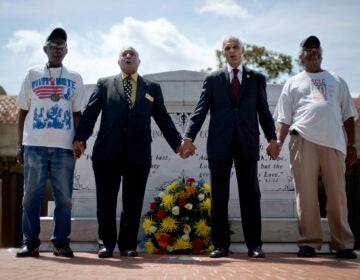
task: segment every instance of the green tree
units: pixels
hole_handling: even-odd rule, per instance
[[[262,73],[266,76],[268,82],[276,82],[283,74],[292,75],[293,73],[293,67],[292,60],[291,56],[285,54],[279,53],[265,49],[265,47],[258,47],[260,46],[245,44],[245,51],[243,57],[243,63],[253,69],[258,71]],[[215,52],[217,60],[217,67],[220,68],[224,67],[225,61],[221,50],[216,50]],[[200,71],[208,72],[213,69],[209,67]]]

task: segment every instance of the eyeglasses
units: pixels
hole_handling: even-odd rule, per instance
[[[304,51],[307,52],[315,52],[313,51],[318,52],[320,51],[320,48],[314,47],[310,48],[304,48]]]
[[[61,44],[53,42],[48,42],[48,47],[49,45],[50,49],[56,49],[63,50],[67,48],[67,43],[59,43]]]

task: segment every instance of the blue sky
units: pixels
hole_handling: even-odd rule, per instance
[[[26,72],[29,67],[36,64],[45,64],[47,58],[41,49],[46,37],[54,27],[61,26],[67,31],[69,52],[64,61],[65,65],[81,74],[86,84],[95,84],[98,78],[118,73],[117,57],[121,48],[128,45],[136,47],[140,54],[141,64],[139,70],[139,74],[147,74],[178,70],[188,70],[197,71],[209,67],[216,67],[215,50],[220,48],[223,38],[227,35],[236,35],[246,43],[265,47],[269,50],[290,55],[293,59],[297,58],[299,42],[306,37],[313,34],[320,38],[324,51],[322,68],[338,73],[346,80],[353,96],[360,96],[360,18],[358,14],[360,7],[360,1],[356,0],[246,0],[134,0],[128,1],[88,0],[84,1],[76,0],[0,0],[0,85],[11,95],[17,95]]]

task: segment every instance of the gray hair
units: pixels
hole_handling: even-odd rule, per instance
[[[133,51],[136,55],[139,60],[139,54],[137,50],[133,47],[132,46],[128,46],[123,48],[122,48],[119,54],[119,58],[121,58],[123,53],[127,50],[129,50]]]
[[[244,44],[243,43],[238,37],[234,36],[230,35],[232,36],[228,36],[223,39],[222,48],[223,49],[225,44],[227,44],[225,43],[231,40],[238,41],[239,43],[241,48],[244,48]]]

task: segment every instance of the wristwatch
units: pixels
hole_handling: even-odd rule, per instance
[[[347,148],[348,147],[356,148],[356,144],[347,144]]]

